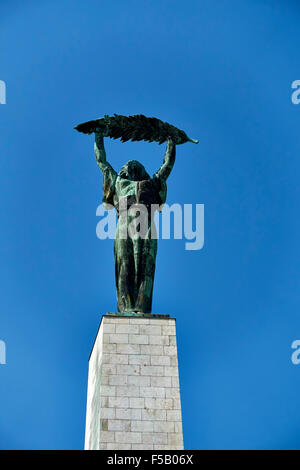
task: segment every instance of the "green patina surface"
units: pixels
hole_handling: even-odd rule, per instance
[[[114,245],[115,272],[117,295],[117,305],[119,313],[125,313],[130,316],[151,313],[154,277],[157,248],[157,240],[154,234],[155,228],[149,216],[146,223],[146,234],[142,237],[125,237],[121,234],[127,233],[129,226],[137,215],[128,215],[128,209],[134,205],[141,204],[147,207],[154,205],[161,208],[166,200],[167,189],[166,181],[175,163],[175,143],[169,138],[163,163],[159,170],[150,178],[143,165],[137,161],[128,161],[122,168],[118,174],[107,161],[102,132],[95,132],[95,154],[98,165],[103,174],[103,202],[108,209],[116,208],[118,215],[118,221]],[[122,210],[125,206],[127,210]]]

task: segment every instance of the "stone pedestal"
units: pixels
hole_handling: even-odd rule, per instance
[[[176,323],[174,319],[159,315],[128,317],[107,314],[103,316],[91,354],[89,364],[88,388],[86,422],[85,449],[120,450],[183,450],[183,441],[179,381],[176,339]]]

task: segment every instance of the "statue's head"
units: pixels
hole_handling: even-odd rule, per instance
[[[119,176],[126,179],[134,181],[140,181],[150,179],[150,177],[141,163],[135,160],[130,160],[122,167],[119,173]]]

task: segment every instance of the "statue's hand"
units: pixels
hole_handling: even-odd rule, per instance
[[[96,141],[97,145],[102,145],[103,147],[104,137],[106,137],[109,135],[108,130],[107,128],[99,127],[100,128],[95,128],[94,132],[95,134],[95,143]]]
[[[100,137],[100,138],[103,137],[103,129],[101,128],[95,128],[95,138]]]
[[[170,136],[167,137],[167,142],[168,146],[175,146],[175,143],[172,137]]]
[[[98,155],[97,150],[102,149],[104,149],[104,141],[103,134],[101,129],[98,130],[100,131],[96,130],[95,131],[95,148],[96,158],[98,159],[99,156]]]
[[[98,127],[100,128],[96,128],[94,132],[95,132],[95,135],[104,138],[102,137],[107,137],[108,135],[108,129],[106,128],[100,127],[102,128]]]

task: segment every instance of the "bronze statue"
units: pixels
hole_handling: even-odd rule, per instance
[[[151,313],[153,288],[157,247],[157,240],[153,218],[153,208],[159,210],[166,201],[167,186],[166,181],[171,172],[175,162],[175,151],[176,145],[187,141],[198,142],[188,138],[184,132],[155,118],[147,118],[142,115],[137,115],[128,117],[115,115],[112,119],[107,116],[101,119],[82,124],[75,128],[80,131],[87,133],[95,132],[95,154],[98,165],[103,174],[103,203],[108,209],[116,208],[118,217],[118,222],[114,244],[115,274],[117,294],[117,306],[119,312],[136,313]],[[107,161],[104,145],[104,139],[107,135],[113,138],[119,138],[123,141],[130,140],[167,141],[167,147],[162,166],[151,178],[142,164],[135,160],[127,161],[118,174]],[[145,230],[141,236],[128,236],[128,228],[142,207],[147,209]],[[134,213],[129,209],[137,207],[138,211]]]

